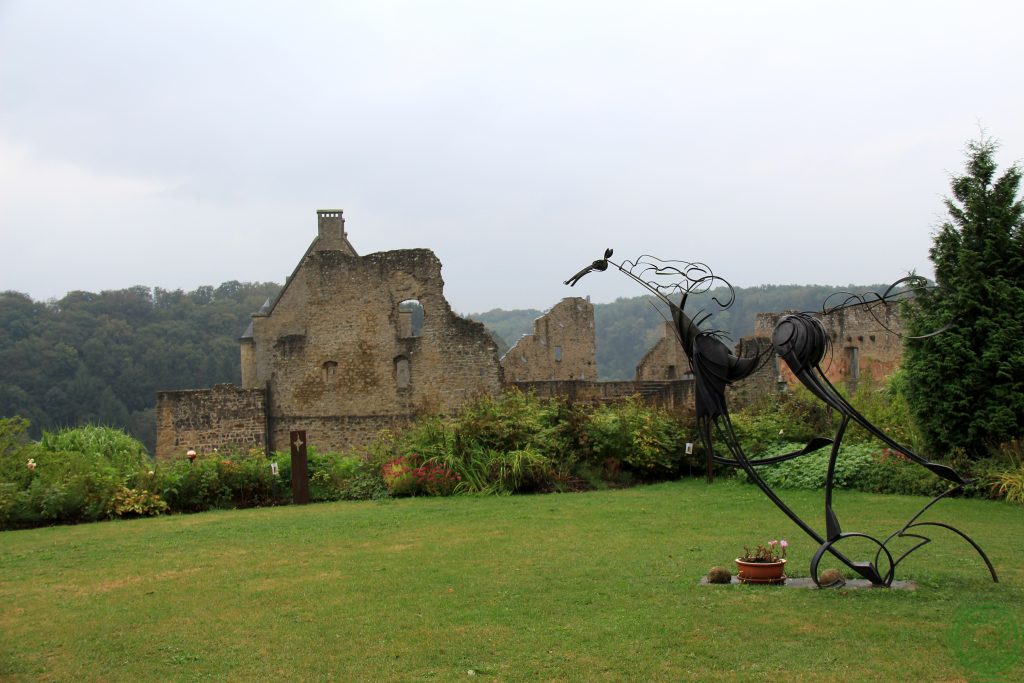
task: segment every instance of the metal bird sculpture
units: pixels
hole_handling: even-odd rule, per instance
[[[673,328],[693,371],[695,386],[695,411],[701,440],[707,454],[708,479],[710,483],[713,463],[742,468],[747,475],[782,512],[820,545],[811,562],[811,577],[819,587],[818,565],[826,552],[875,585],[890,586],[898,563],[931,540],[916,532],[927,525],[948,530],[965,539],[984,560],[994,581],[999,579],[985,552],[967,535],[946,523],[917,521],[937,501],[958,491],[968,482],[950,467],[924,459],[868,421],[828,380],[821,366],[830,349],[830,340],[819,318],[807,312],[783,316],[776,325],[772,339],[772,353],[759,346],[754,356],[736,356],[723,341],[723,331],[701,328],[712,314],[702,309],[692,317],[685,310],[690,295],[708,293],[714,285],[724,288],[725,298],[710,297],[723,311],[733,304],[736,292],[728,282],[713,273],[705,264],[682,261],[666,261],[647,255],[617,264],[611,261],[612,249],[607,249],[603,258],[593,262],[564,283],[572,287],[588,273],[606,270],[611,265],[657,297],[671,312]],[[863,533],[843,532],[832,505],[836,463],[843,435],[850,421],[857,423],[892,449],[952,483],[953,487],[931,500],[902,527],[883,540]],[[816,437],[794,452],[752,460],[744,452],[731,424],[725,387],[748,376],[773,355],[778,355],[805,387],[842,417],[834,438]],[[810,454],[831,445],[825,492],[825,532],[824,536],[799,517],[759,475],[757,468]],[[905,284],[918,285],[915,278],[905,278],[891,285],[883,294],[850,294],[838,305],[822,307],[825,314],[856,306],[864,306],[878,320],[873,309],[914,291],[914,287],[900,289]],[[835,546],[848,538],[865,538],[878,546],[873,561],[853,561]],[[895,559],[888,545],[896,538],[914,538],[916,544]],[[729,458],[715,454],[715,439],[728,449]],[[879,570],[884,555],[887,570]]]
[[[613,250],[610,248],[605,251],[603,258],[595,261],[590,265],[582,269],[569,279],[563,283],[572,287],[584,276],[592,272],[598,272],[605,271],[608,267],[610,257],[613,255]]]

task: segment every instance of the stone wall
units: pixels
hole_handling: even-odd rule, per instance
[[[820,317],[831,342],[831,356],[825,358],[821,365],[824,375],[832,382],[850,382],[866,378],[879,383],[897,370],[902,361],[903,341],[899,335],[903,328],[897,304],[877,304],[870,307],[860,306],[845,309]],[[784,313],[759,313],[756,318],[755,336],[770,339],[775,326]],[[785,363],[779,363],[779,376],[790,384],[798,381]]]
[[[158,392],[156,409],[157,427],[156,458],[164,460],[184,456],[190,448],[200,453],[208,453],[214,450],[259,448],[264,449],[266,445],[267,422],[265,392],[259,389],[240,389],[231,385],[224,384],[203,390]]]
[[[762,362],[753,374],[727,387],[727,399],[730,410],[735,410],[752,404],[786,390],[787,385],[780,373],[781,360],[775,355],[770,338],[752,337],[743,337],[734,350],[735,355],[742,357],[750,357],[762,353]]]
[[[693,412],[694,390],[694,382],[691,378],[672,381],[650,382],[620,381],[547,381],[513,382],[508,384],[526,392],[531,392],[540,398],[563,398],[570,402],[597,404],[623,400],[632,396],[637,396],[650,405],[661,407],[674,412],[683,413]]]
[[[517,341],[501,360],[505,382],[576,380],[595,380],[597,376],[594,318],[594,307],[586,298],[570,297],[564,299],[534,322],[534,334],[525,335]]]
[[[344,450],[357,449],[372,442],[383,429],[397,433],[409,426],[412,416],[394,415],[356,415],[311,417],[290,415],[271,418],[270,439],[270,450],[287,452],[289,448],[290,432],[294,430],[304,430],[309,444],[320,450]]]
[[[692,377],[690,365],[677,336],[673,323],[669,321],[663,321],[661,337],[645,355],[637,366],[635,377],[637,381],[655,381],[672,380]]]

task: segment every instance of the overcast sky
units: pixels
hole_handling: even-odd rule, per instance
[[[359,252],[428,246],[443,260],[447,299],[463,314],[501,308],[549,308],[563,296],[591,294],[596,302],[642,293],[619,274],[591,275],[572,291],[561,282],[610,246],[623,258],[643,253],[705,262],[736,285],[800,283],[837,284],[893,281],[911,270],[931,274],[927,253],[952,173],[962,171],[964,145],[983,129],[1001,142],[1001,165],[1024,158],[1024,3],[1013,1],[764,2],[439,1],[222,2],[0,0],[0,286],[46,299],[77,289],[96,291],[137,285],[190,289],[229,280],[283,282],[315,235],[317,208],[343,208],[350,239]]]

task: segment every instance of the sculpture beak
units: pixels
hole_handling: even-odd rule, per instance
[[[605,250],[603,258],[595,261],[590,265],[581,270],[563,283],[572,287],[584,276],[593,271],[603,271],[607,269],[608,265],[608,259],[613,255],[613,250],[609,248]]]
[[[571,287],[575,285],[581,278],[593,270],[593,265],[589,265],[578,272],[573,276],[563,283]]]

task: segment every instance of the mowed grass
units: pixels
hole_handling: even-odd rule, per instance
[[[0,533],[0,678],[7,680],[372,680],[961,681],[979,678],[957,660],[957,652],[1006,651],[1006,632],[987,638],[984,623],[951,639],[950,624],[978,605],[996,605],[1019,628],[1024,628],[1023,509],[1006,504],[959,500],[940,502],[928,518],[956,524],[986,548],[1002,579],[993,584],[980,558],[954,535],[936,529],[935,541],[900,565],[899,577],[918,581],[918,591],[872,590],[821,591],[755,586],[699,586],[700,578],[712,564],[729,565],[742,547],[782,536],[791,541],[789,575],[805,575],[814,546],[752,486],[688,481],[626,490],[563,495],[399,500],[231,511]],[[840,492],[836,505],[846,529],[888,534],[926,502],[920,498]],[[789,491],[785,496],[813,521],[820,521],[821,494]],[[999,668],[997,680],[1024,680],[1024,661]]]

